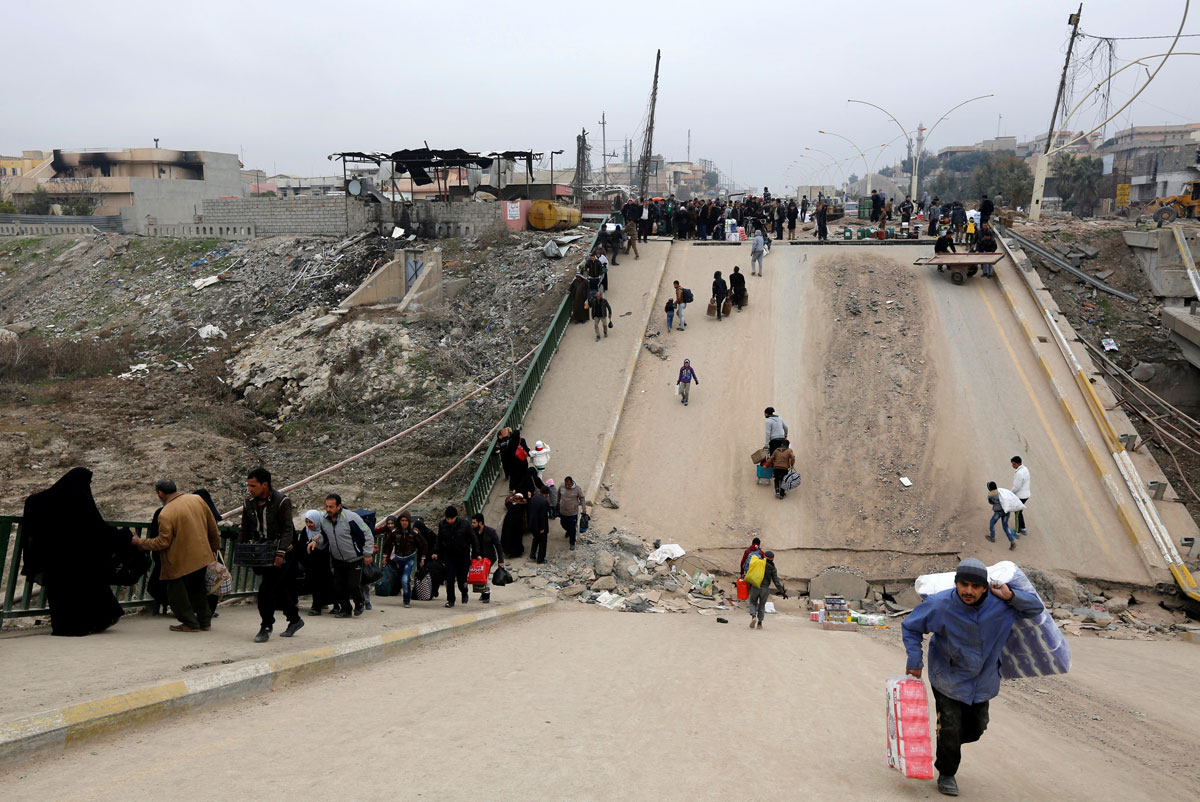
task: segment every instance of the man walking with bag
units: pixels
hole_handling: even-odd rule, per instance
[[[444,519],[438,524],[437,543],[432,559],[440,560],[445,569],[445,583],[447,594],[446,608],[455,607],[455,585],[457,584],[464,605],[469,599],[467,581],[472,553],[478,553],[479,548],[472,530],[465,520],[459,517],[457,507],[449,506],[445,508]]]
[[[774,561],[773,551],[766,551],[763,557],[752,556],[744,578],[749,586],[750,629],[762,629],[766,606],[773,583],[783,598],[787,597],[786,588],[781,584]]]
[[[558,494],[558,513],[560,522],[569,541],[570,550],[575,550],[579,514],[586,511],[586,504],[584,490],[568,475],[564,480],[564,485]]]
[[[1033,618],[1045,608],[1036,594],[1011,589],[1008,585],[989,583],[987,568],[979,559],[965,558],[957,566],[954,588],[931,595],[915,608],[902,624],[903,638],[907,655],[906,674],[922,679],[922,646],[925,633],[931,635],[928,651],[930,682],[937,710],[937,737],[935,767],[938,771],[937,788],[942,794],[955,796],[959,793],[955,776],[960,765],[962,744],[979,741],[989,722],[989,701],[998,694],[1000,687],[1000,654],[1018,617]]]
[[[374,546],[374,534],[357,513],[343,508],[340,495],[332,493],[326,497],[325,504],[326,511],[322,518],[320,535],[309,542],[308,549],[313,552],[320,544],[328,548],[331,559],[334,583],[335,602],[340,608],[334,618],[348,618],[352,616],[350,602],[354,601],[353,616],[359,616],[366,610],[361,578],[363,565],[371,565]]]
[[[255,643],[267,642],[273,629],[275,609],[282,610],[289,625],[280,637],[291,637],[305,624],[299,613],[294,585],[298,555],[293,548],[295,538],[292,503],[288,497],[273,489],[271,473],[260,466],[248,473],[247,486],[249,496],[244,503],[239,541],[275,541],[276,547],[273,565],[253,570],[261,577],[256,599],[260,616],[260,629],[254,638]]]
[[[206,570],[221,547],[216,521],[207,503],[199,495],[179,493],[175,481],[161,478],[153,487],[163,506],[158,516],[158,535],[153,538],[133,537],[132,544],[143,551],[163,551],[161,577],[166,585],[170,607],[180,623],[169,627],[173,632],[193,632],[210,630],[212,614],[207,597]]]
[[[475,536],[476,551],[472,556],[473,560],[477,558],[488,560],[493,568],[503,566],[504,558],[499,536],[493,527],[486,526],[484,517],[481,513],[477,513],[472,516],[471,526]],[[481,596],[480,602],[485,604],[490,603],[490,592],[491,588],[489,575],[488,582],[478,588]]]

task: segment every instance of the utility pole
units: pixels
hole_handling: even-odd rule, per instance
[[[1040,220],[1045,181],[1048,170],[1049,153],[1054,143],[1058,113],[1065,88],[1074,43],[1077,37],[1082,8],[1081,2],[1078,11],[1070,16],[1068,21],[1072,28],[1063,69],[1054,105],[1045,147],[1036,164],[1033,196],[1031,200],[1030,215],[1029,220],[1034,221]]]
[[[656,62],[646,131],[643,150],[639,165],[639,197],[647,197],[647,184],[652,158],[654,125],[660,62],[661,58],[661,50],[657,50],[656,55]]]
[[[606,142],[606,123],[605,112],[602,111],[602,119],[599,124],[602,126],[602,180],[606,190],[608,185],[607,160],[608,156]]]
[[[690,165],[690,155],[691,137],[691,133],[689,128],[687,134],[687,161]]]

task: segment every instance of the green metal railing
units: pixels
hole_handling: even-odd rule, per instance
[[[46,588],[35,585],[32,580],[21,576],[22,556],[24,548],[22,518],[18,516],[0,516],[0,577],[3,581],[3,602],[0,626],[4,619],[21,617],[48,616],[50,611],[47,603]],[[234,577],[234,591],[222,598],[253,595],[256,591],[259,579],[251,569],[233,566],[233,553],[234,539],[230,530],[222,530],[222,553]],[[146,593],[148,575],[142,577],[138,584],[131,586],[113,587],[113,591],[122,607],[129,608],[153,605],[156,601]],[[144,537],[151,525],[147,522],[134,522],[114,521],[108,524],[115,527],[126,527]],[[22,587],[20,597],[16,602],[18,585]]]
[[[570,294],[564,296],[514,396],[501,420],[499,428],[511,427],[520,428],[541,384],[543,378],[570,322],[573,310]],[[472,515],[482,510],[497,480],[502,472],[499,458],[490,447],[479,465],[465,493],[465,507],[468,515]],[[590,253],[595,246],[599,228],[586,252]],[[602,222],[601,227],[609,221],[607,215]]]

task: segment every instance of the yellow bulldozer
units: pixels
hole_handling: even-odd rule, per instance
[[[1192,218],[1200,217],[1200,181],[1185,182],[1180,194],[1163,198],[1157,198],[1145,206],[1144,212],[1150,214],[1155,221],[1161,224],[1166,224],[1172,222],[1179,217]]]

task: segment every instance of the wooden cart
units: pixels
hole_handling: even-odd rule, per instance
[[[999,252],[991,253],[946,253],[925,257],[919,257],[913,264],[918,265],[932,265],[949,268],[950,280],[955,284],[960,285],[964,283],[966,277],[975,275],[979,267],[985,265],[995,265],[1003,258],[1003,254]]]

